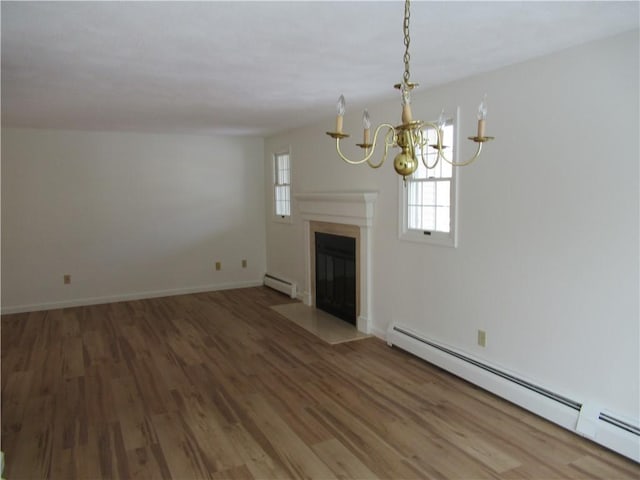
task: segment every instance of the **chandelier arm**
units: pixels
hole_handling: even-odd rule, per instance
[[[375,146],[377,142],[377,138],[380,131],[384,126],[395,132],[393,125],[383,123],[378,126],[375,131],[373,141],[373,147],[369,153],[365,155],[364,159],[358,160],[351,160],[346,157],[342,152],[340,148],[340,137],[336,138],[336,149],[338,154],[342,160],[349,164],[354,165],[358,165],[362,164],[366,162],[374,168],[380,167],[386,158],[386,151],[388,148],[386,140],[385,141],[385,155],[380,163],[374,166],[369,162],[375,150]]]
[[[382,157],[379,163],[377,164],[373,164],[369,159],[366,163],[372,168],[376,169],[382,166],[386,160],[388,151],[388,147],[385,143],[385,149]]]
[[[436,167],[439,161],[440,157],[440,149],[433,164],[429,166],[425,157],[424,149],[422,150],[421,151],[421,159],[426,169],[432,169]]]
[[[440,130],[437,124],[433,122],[428,121],[424,121],[423,124],[433,129],[437,132],[438,136],[440,136]]]
[[[339,156],[342,160],[349,164],[354,165],[358,165],[363,163],[367,161],[366,157],[363,159],[359,161],[354,161],[347,158],[342,152],[340,148],[340,137],[336,138],[336,149]]]
[[[469,165],[475,161],[479,156],[481,152],[482,148],[483,142],[478,142],[476,153],[469,159],[465,161],[461,162],[455,162],[447,159],[440,149],[439,154],[438,152],[438,157],[442,159],[453,166],[457,167],[460,166],[465,166]]]
[[[420,139],[419,143],[421,152],[421,155],[420,155],[422,162],[427,169],[432,169],[436,167],[441,156],[442,149],[434,148],[439,152],[435,159],[434,163],[432,165],[428,165],[425,154],[427,143],[428,145],[428,138],[424,136],[424,130],[420,130]],[[437,137],[437,145],[442,145],[442,138],[441,131],[438,127],[438,125],[432,122],[424,122],[424,124],[430,127],[436,131]]]
[[[369,159],[366,163],[372,168],[376,169],[382,166],[386,160],[389,148],[395,145],[395,128],[389,124],[382,124],[378,126],[374,135],[374,145],[376,144],[376,140],[379,130],[385,125],[388,129],[385,138],[384,144],[385,148],[381,161],[377,164],[373,164]]]

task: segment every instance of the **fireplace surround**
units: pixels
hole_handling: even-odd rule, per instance
[[[355,239],[356,247],[356,325],[358,330],[367,334],[371,333],[371,280],[370,269],[372,254],[372,233],[375,203],[377,196],[377,192],[320,192],[295,195],[298,210],[304,222],[305,276],[304,303],[315,307],[315,233],[319,232],[350,237]]]

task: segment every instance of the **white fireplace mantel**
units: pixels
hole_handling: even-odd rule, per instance
[[[311,278],[312,272],[311,260],[313,256],[311,250],[311,222],[322,222],[332,224],[351,225],[359,228],[359,256],[358,260],[359,280],[359,306],[360,310],[357,320],[357,327],[360,332],[370,333],[372,324],[371,309],[372,305],[370,264],[372,256],[372,230],[375,212],[374,208],[377,197],[377,192],[317,192],[296,194],[294,197],[297,203],[297,209],[304,221],[305,241],[305,274],[306,280],[304,302],[308,305],[315,305],[315,292],[310,291],[315,283]]]
[[[375,202],[377,198],[377,192],[324,192],[322,193],[305,193],[295,195],[298,210],[304,220],[347,224],[370,227],[373,223]]]

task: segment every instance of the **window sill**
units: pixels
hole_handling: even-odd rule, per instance
[[[275,214],[272,218],[272,221],[276,223],[288,224],[292,224],[292,218],[289,214],[289,216],[275,216]]]
[[[409,230],[404,232],[401,232],[399,236],[400,240],[433,245],[452,248],[457,248],[457,240],[454,233],[432,232],[424,233],[423,231],[415,230]]]

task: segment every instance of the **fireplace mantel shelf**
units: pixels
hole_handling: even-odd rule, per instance
[[[294,194],[301,217],[305,220],[320,221],[371,227],[373,223],[374,213],[374,205],[377,198],[377,192],[315,192],[311,193]]]
[[[378,194],[377,192],[310,192],[308,193],[303,193],[295,194],[296,199],[304,201],[322,201],[345,202],[366,202],[375,201]]]

